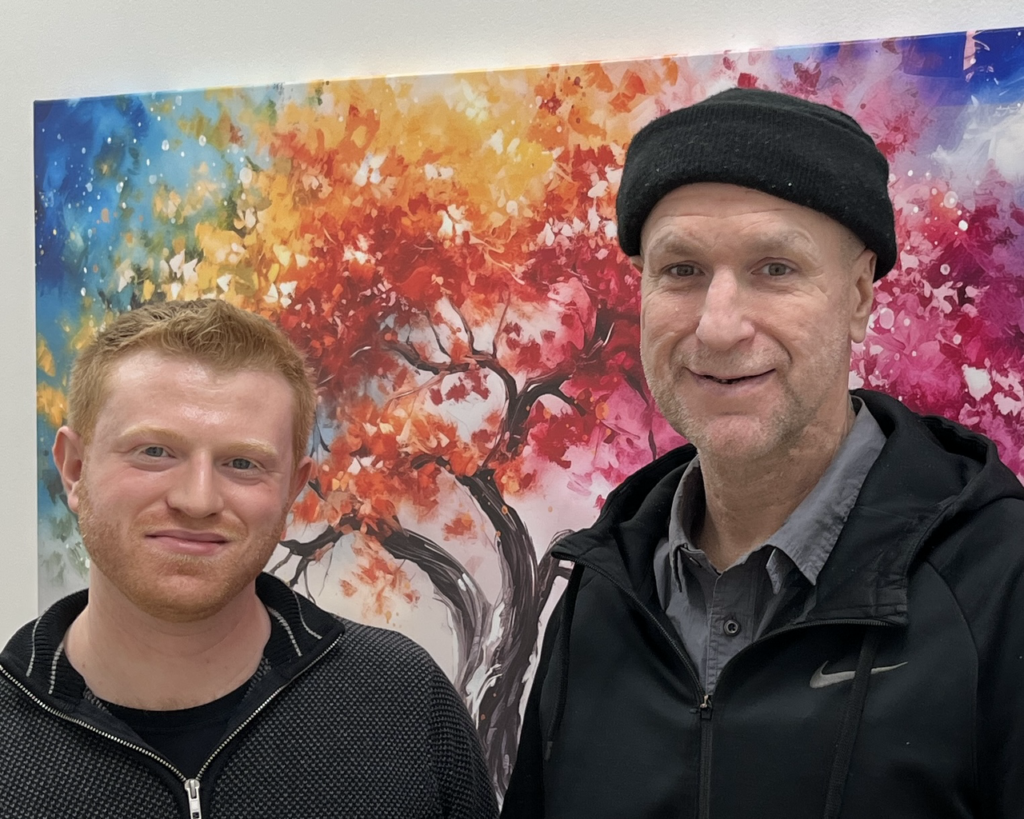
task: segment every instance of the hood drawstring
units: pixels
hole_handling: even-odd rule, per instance
[[[837,819],[840,810],[853,752],[867,696],[871,675],[871,671],[882,635],[882,629],[877,627],[868,627],[864,635],[852,685],[837,740],[828,786],[824,814],[824,819]]]
[[[581,566],[575,564],[572,569],[562,601],[562,614],[558,637],[559,645],[558,693],[553,717],[547,732],[544,745],[544,760],[548,761],[551,755],[554,739],[560,727],[563,717],[567,695],[569,670],[570,632],[577,598],[582,578],[583,570]]]

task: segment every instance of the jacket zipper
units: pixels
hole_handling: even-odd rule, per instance
[[[701,744],[699,765],[698,814],[699,819],[707,819],[709,807],[711,750],[712,707],[711,696],[703,687],[692,661],[676,640],[650,612],[633,589],[621,583],[608,573],[584,560],[563,555],[552,555],[557,559],[564,559],[589,569],[604,577],[626,595],[663,636],[690,674],[695,689],[703,697],[698,710],[700,721]]]
[[[199,793],[200,785],[198,778],[193,778],[185,781],[184,783],[189,806],[189,819],[202,819],[202,813]]]
[[[202,776],[206,771],[214,758],[263,711],[277,695],[297,678],[292,678],[283,684],[269,695],[235,730],[231,732],[211,754],[198,773],[197,778]],[[342,635],[338,635],[330,645],[319,655],[312,660],[302,671],[300,676],[316,665],[340,642]]]
[[[697,709],[700,719],[700,749],[697,817],[701,819],[708,819],[710,810],[710,781],[712,748],[713,706],[711,694],[704,690],[692,661],[677,642],[650,612],[633,589],[625,585],[606,571],[586,561],[561,553],[551,555],[556,558],[569,561],[589,569],[602,576],[627,596],[664,637],[690,673],[695,688],[703,697]],[[854,625],[893,626],[886,621],[873,618],[843,618],[838,619],[788,625],[764,635],[755,642],[760,643],[788,632],[820,625]],[[735,657],[723,667],[719,677],[719,684],[732,661]],[[738,653],[751,649],[752,644]]]
[[[156,761],[174,773],[183,783],[188,804],[188,819],[203,819],[200,800],[200,779],[216,756],[278,696],[295,678],[287,681],[275,690],[216,748],[203,765],[195,778],[188,778],[168,761],[159,755],[143,747],[108,732],[102,730],[83,720],[67,715],[47,704],[33,693],[0,663],[0,672],[8,679],[32,701],[44,711],[65,721],[75,724],[126,748],[137,752]],[[343,635],[339,635],[322,653],[315,658],[302,670],[303,674],[315,665],[335,647]]]
[[[700,721],[700,750],[698,812],[699,819],[708,819],[710,807],[710,775],[712,744],[712,703],[710,694],[705,692],[703,701],[699,707]]]

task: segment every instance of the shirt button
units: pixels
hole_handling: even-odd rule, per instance
[[[739,622],[733,619],[727,619],[723,625],[723,631],[726,636],[733,637],[739,634],[741,630],[741,626]]]

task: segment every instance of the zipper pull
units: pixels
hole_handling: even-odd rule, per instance
[[[202,815],[199,794],[200,783],[198,779],[193,778],[185,781],[184,784],[187,796],[189,809],[189,819],[202,819]]]
[[[712,713],[712,705],[710,693],[705,693],[704,698],[698,709],[702,720],[707,720],[711,719]]]

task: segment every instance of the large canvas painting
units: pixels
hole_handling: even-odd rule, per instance
[[[1024,31],[1004,30],[759,51],[448,75],[367,79],[39,102],[35,108],[40,605],[86,583],[88,561],[47,453],[55,428],[63,422],[69,365],[77,352],[110,317],[148,301],[202,297],[228,300],[271,318],[306,351],[319,381],[320,405],[311,450],[319,466],[268,569],[335,613],[405,632],[426,646],[461,691],[479,729],[496,785],[506,785],[539,634],[564,582],[564,569],[545,556],[561,534],[592,522],[608,493],[624,476],[681,442],[653,407],[638,358],[637,274],[616,246],[614,202],[626,147],[635,131],[653,117],[735,85],[781,90],[836,106],[855,116],[888,155],[900,246],[898,267],[880,283],[868,339],[857,347],[849,383],[889,391],[917,410],[947,415],[994,438],[1011,469],[1024,471]]]

